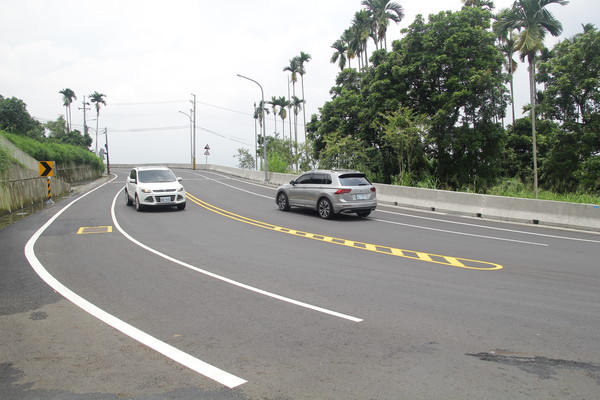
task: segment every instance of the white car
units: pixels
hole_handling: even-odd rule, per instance
[[[182,178],[176,176],[169,168],[162,166],[154,166],[150,167],[136,167],[131,170],[124,189],[127,206],[134,204],[137,211],[141,211],[145,206],[176,206],[179,210],[183,210],[186,205],[186,195],[185,190],[181,183]]]

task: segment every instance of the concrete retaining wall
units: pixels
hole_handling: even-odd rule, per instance
[[[18,162],[0,175],[0,216],[42,203],[48,200],[48,181],[46,177],[40,177],[38,161],[19,149],[4,137],[0,136],[0,145],[8,150]],[[62,196],[71,192],[71,183],[76,183],[90,181],[101,177],[103,173],[84,165],[78,165],[74,163],[68,163],[64,164],[56,163],[54,167],[55,177],[50,177],[50,191],[53,198]]]

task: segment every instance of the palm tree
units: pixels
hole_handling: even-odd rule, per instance
[[[286,107],[290,107],[290,103],[285,96],[281,96],[278,101],[280,109],[279,110],[279,116],[282,120],[283,131],[282,132],[282,139],[286,140],[285,139],[285,120],[287,116],[287,112]]]
[[[508,72],[509,80],[511,104],[512,118],[512,126],[514,131],[515,123],[515,115],[514,92],[514,74],[519,64],[514,60],[513,56],[516,52],[514,31],[501,33],[497,35],[500,42],[499,48],[501,52],[505,57],[504,66]],[[498,20],[502,18],[502,13],[497,16]],[[496,32],[496,25],[494,25],[494,29]]]
[[[375,25],[376,38],[375,43],[380,45],[384,45],[387,51],[387,43],[386,34],[389,21],[393,21],[399,23],[404,17],[404,10],[402,6],[390,0],[363,0],[361,4],[365,6],[370,13]]]
[[[95,150],[96,154],[98,154],[98,136],[99,116],[100,106],[101,104],[106,106],[106,102],[103,97],[107,96],[96,91],[90,95],[89,96],[91,102],[94,103],[96,110],[97,114],[96,123],[96,136],[95,145],[96,149]]]
[[[70,132],[72,129],[71,105],[71,103],[77,98],[74,91],[68,88],[59,91],[59,93],[63,95],[63,105],[65,106],[66,112],[67,128],[67,132]]]
[[[274,132],[276,136],[277,134],[277,129],[276,125],[277,117],[277,108],[279,105],[279,98],[272,96],[271,100],[266,102],[267,104],[271,105],[274,117]]]
[[[306,100],[305,96],[303,76],[305,75],[306,71],[304,67],[304,64],[310,61],[312,57],[308,54],[301,51],[298,57],[298,61],[299,65],[298,72],[301,78],[302,97],[304,104],[306,104]],[[306,108],[305,105],[302,109],[303,113],[304,140],[306,143],[306,116],[305,112]]]
[[[559,36],[562,32],[562,25],[545,7],[551,4],[557,4],[564,5],[568,4],[568,0],[516,0],[511,9],[502,13],[502,17],[497,22],[497,32],[503,35],[510,31],[515,30],[519,31],[514,48],[520,52],[522,61],[527,58],[529,66],[530,93],[532,134],[534,173],[534,194],[537,199],[538,191],[537,149],[535,120],[536,88],[535,76],[536,56],[544,47],[543,42],[545,34],[549,33],[553,36]]]
[[[265,117],[264,119],[265,114],[269,114],[269,111],[267,107],[267,102],[263,102],[263,100],[261,100],[258,107],[255,106],[254,115],[254,119],[258,121],[260,130],[262,132],[266,132],[266,129],[263,129],[263,123],[266,124]],[[259,138],[258,142],[264,146],[266,146],[266,136],[261,139],[259,134]],[[262,160],[262,164],[266,165],[266,160]]]
[[[349,28],[345,30],[340,39],[346,46],[347,50],[346,51],[346,55],[348,62],[348,68],[352,68],[351,64],[351,60],[355,58],[357,54],[357,40],[355,40],[355,36],[353,30]]]
[[[298,169],[298,162],[297,151],[298,147],[297,130],[297,117],[299,112],[302,108],[302,104],[305,100],[300,99],[294,95],[291,100],[291,106],[293,111],[294,119],[294,144],[296,156],[296,169]]]
[[[341,70],[343,70],[346,64],[347,60],[346,51],[347,53],[348,48],[344,41],[338,38],[331,46],[335,51],[332,55],[330,61],[332,64],[337,63]]]
[[[373,32],[373,26],[370,13],[366,10],[361,10],[355,13],[351,29],[353,35],[352,38],[352,45],[356,48],[356,52],[359,56],[359,59],[364,67],[368,67],[368,60],[367,43]],[[362,59],[362,55],[364,55],[364,60]]]
[[[476,7],[487,8],[490,10],[494,8],[494,4],[492,1],[486,0],[461,0],[465,6],[470,7]]]

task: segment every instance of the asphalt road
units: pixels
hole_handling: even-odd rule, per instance
[[[347,215],[327,222],[308,210],[279,211],[274,203],[275,188],[207,171],[176,170],[188,190],[188,208],[139,211],[126,206],[122,189],[127,170],[117,170],[115,178],[0,230],[0,399],[345,399],[598,399],[600,395],[600,235],[423,212],[382,205],[366,219]]]

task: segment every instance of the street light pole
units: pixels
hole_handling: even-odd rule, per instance
[[[192,132],[193,134],[192,116],[189,114],[179,111],[179,113],[180,113],[187,116],[190,120],[190,148],[191,162],[193,165],[193,141]],[[190,110],[190,114],[192,112],[191,108]]]
[[[192,154],[192,167],[195,171],[196,167],[196,95],[192,93],[191,95],[193,96],[193,101],[191,101],[193,105],[193,141],[192,147],[193,145]]]
[[[261,110],[261,119],[263,131],[263,151],[264,169],[265,173],[264,178],[265,183],[268,182],[268,168],[267,153],[266,149],[267,145],[266,134],[266,122],[264,116],[264,92],[262,86],[256,81],[243,75],[237,74],[238,77],[251,81],[257,84],[261,91],[261,102],[260,106]]]

